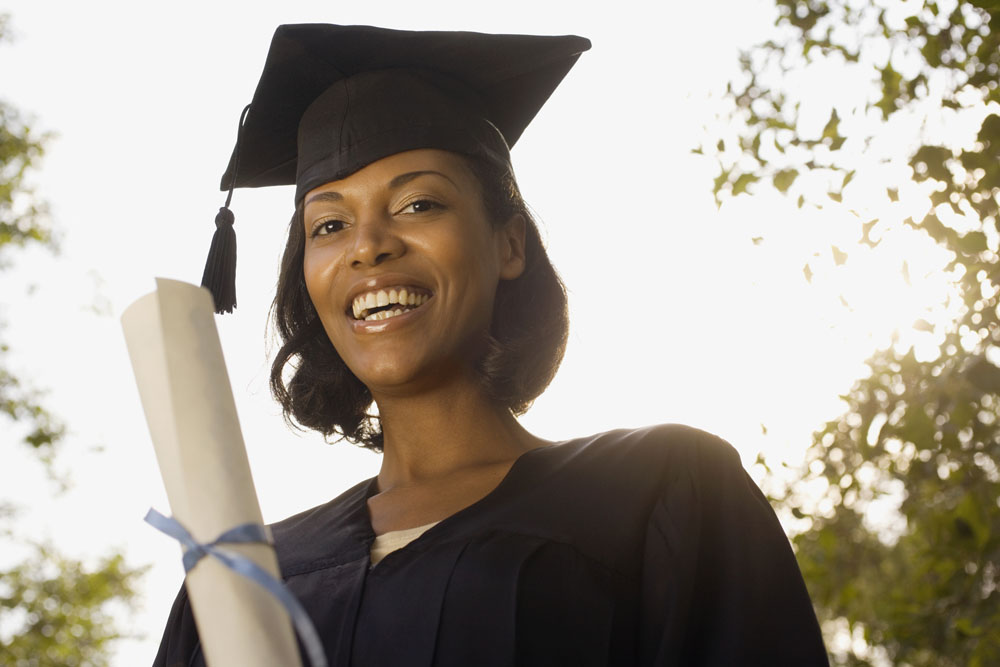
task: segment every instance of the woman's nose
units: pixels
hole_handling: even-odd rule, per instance
[[[393,220],[387,216],[374,216],[366,220],[359,221],[355,227],[354,242],[349,252],[349,264],[354,268],[361,268],[367,266],[376,266],[390,259],[398,258],[405,253],[405,245],[393,228]]]

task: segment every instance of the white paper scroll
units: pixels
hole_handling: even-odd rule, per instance
[[[157,279],[157,290],[135,301],[121,316],[126,341],[172,514],[200,542],[211,542],[223,532],[240,524],[262,521],[218,334],[215,326],[212,299],[207,290],[179,281]],[[204,558],[187,574],[187,587],[206,660],[210,667],[294,667],[301,664],[290,621],[281,604],[256,584],[231,571],[213,558]],[[245,555],[276,577],[280,577],[273,548],[264,544],[228,545],[225,549]]]

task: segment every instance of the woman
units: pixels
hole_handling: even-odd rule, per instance
[[[332,665],[826,665],[820,632],[792,553],[770,506],[745,473],[733,448],[713,436],[680,425],[616,431],[560,443],[540,441],[515,420],[549,383],[562,356],[567,328],[565,295],[513,179],[508,149],[589,43],[581,38],[406,32],[354,27],[308,25],[279,27],[224,185],[296,184],[296,203],[273,313],[284,344],[272,368],[272,389],[290,420],[383,452],[381,472],[326,504],[272,526],[283,577],[311,615]],[[190,609],[183,589],[174,605],[155,665],[202,664]]]

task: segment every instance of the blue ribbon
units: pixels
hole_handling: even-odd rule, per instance
[[[218,544],[260,543],[271,544],[270,536],[266,528],[259,524],[244,524],[226,531],[210,543],[200,543],[175,519],[167,517],[150,508],[144,520],[155,528],[180,542],[184,548],[183,565],[187,573],[205,556],[215,557],[227,567],[261,586],[275,597],[288,612],[303,644],[312,667],[328,667],[318,634],[307,613],[301,604],[279,580],[247,557],[219,548]]]

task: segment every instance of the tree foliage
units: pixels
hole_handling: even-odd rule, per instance
[[[1000,255],[1000,19],[993,1],[777,0],[774,38],[743,53],[741,79],[729,84],[728,136],[712,137],[700,151],[714,156],[720,165],[714,188],[717,202],[768,188],[784,194],[803,208],[835,209],[843,224],[857,227],[859,243],[872,244],[873,232],[886,223],[871,213],[914,193],[929,200],[925,215],[906,217],[904,224],[925,234],[950,253],[950,266],[963,302],[956,321],[935,323],[919,320],[914,327],[937,335],[938,353],[927,359],[898,344],[877,352],[868,362],[871,371],[843,397],[847,410],[816,433],[801,480],[780,501],[809,527],[794,538],[800,564],[826,629],[842,628],[863,640],[834,651],[835,661],[845,665],[1000,665],[1000,491]],[[803,82],[829,81],[830,94],[805,93]],[[882,203],[860,194],[859,183],[880,185]],[[875,520],[888,506],[895,521]]]
[[[94,565],[62,555],[52,546],[20,540],[11,525],[18,511],[14,501],[6,499],[0,505],[0,553],[5,557],[0,570],[0,664],[19,667],[50,666],[106,666],[111,643],[122,636],[118,628],[121,615],[114,613],[128,608],[135,595],[135,585],[142,570],[127,567],[120,555],[109,556]],[[35,132],[22,114],[8,102],[0,100],[0,271],[10,268],[10,252],[31,244],[52,248],[54,243],[44,203],[29,189],[27,178],[43,154],[46,137]],[[41,458],[42,465],[50,466],[55,446],[64,435],[64,427],[41,403],[39,392],[27,386],[7,365],[9,346],[0,340],[0,433],[4,433],[4,446],[13,447],[18,438]],[[8,34],[8,17],[0,14],[0,43]],[[28,554],[21,560],[9,564],[13,552]]]
[[[45,137],[37,135],[16,108],[0,100],[0,250],[9,244],[22,245],[30,241],[52,243],[51,233],[44,220],[45,209],[44,204],[34,197],[24,181],[26,175],[43,154],[43,144]],[[8,19],[7,15],[0,15],[0,42],[4,41],[8,33],[7,27]]]
[[[35,547],[33,556],[4,572],[0,572],[0,617],[17,625],[18,631],[5,641],[0,641],[0,653],[3,657],[3,664],[19,667],[51,666],[70,667],[108,665],[110,643],[122,637],[112,612],[116,604],[129,600],[135,595],[135,571],[127,567],[120,555],[108,557],[91,568],[77,560],[63,557],[51,548],[39,545]]]
[[[54,247],[54,239],[47,219],[45,203],[34,196],[25,179],[43,154],[46,136],[36,133],[19,110],[0,98],[0,271],[8,265],[10,251],[31,243],[50,247]],[[4,362],[10,347],[0,338],[0,414],[19,424],[23,442],[37,449],[49,449],[63,433],[64,426],[48,412],[39,401],[38,392],[26,387],[16,375],[7,369]],[[7,16],[0,14],[0,45],[9,35]],[[0,333],[4,324],[0,320]]]

